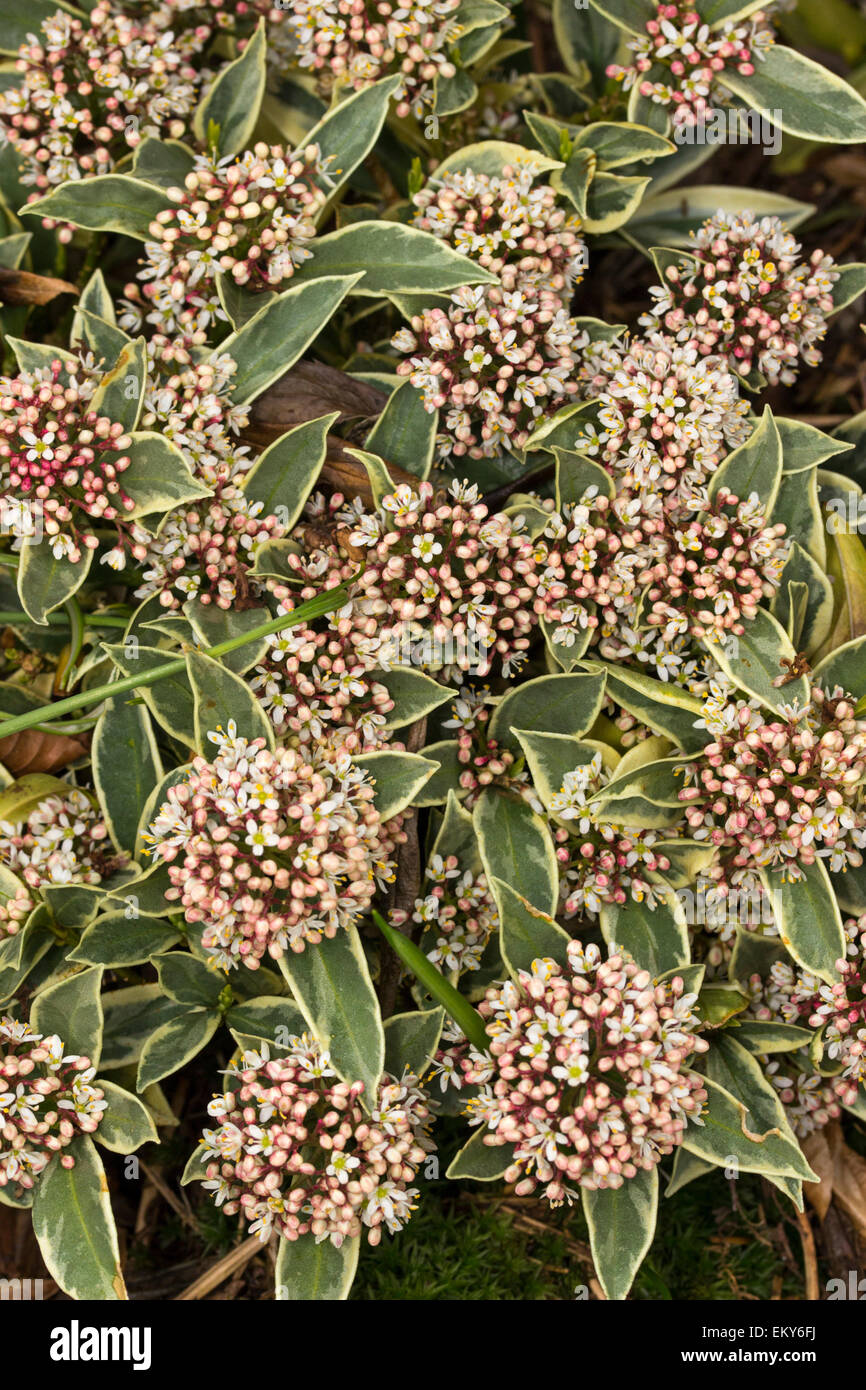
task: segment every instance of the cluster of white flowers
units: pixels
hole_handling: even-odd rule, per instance
[[[120,861],[109,840],[106,826],[92,800],[82,791],[71,787],[62,795],[53,795],[46,798],[19,823],[0,821],[0,860],[32,888],[37,888],[43,884],[97,883]]]
[[[107,1107],[103,1091],[91,1084],[96,1074],[88,1057],[67,1053],[59,1035],[43,1036],[26,1024],[5,1016],[0,1019],[0,1190],[11,1184],[19,1197],[32,1188],[55,1154],[64,1168],[74,1167],[74,1157],[61,1152],[79,1135],[95,1132]]]
[[[419,1190],[409,1186],[426,1154],[435,1147],[428,1137],[429,1105],[416,1076],[406,1071],[400,1080],[384,1075],[375,1096],[369,1097],[369,1113],[358,1103],[365,1084],[341,1081],[331,1065],[330,1055],[305,1033],[288,1039],[285,1054],[273,1059],[266,1044],[259,1053],[246,1051],[227,1071],[230,1088],[210,1102],[207,1112],[221,1123],[217,1130],[204,1130],[204,1157],[210,1160],[204,1186],[227,1213],[240,1212],[263,1242],[275,1231],[291,1242],[311,1232],[318,1243],[328,1239],[337,1248],[366,1228],[370,1245],[380,1243],[383,1226],[390,1234],[400,1231],[414,1209]]]
[[[450,855],[443,859],[441,855],[434,854],[427,865],[426,876],[434,886],[426,896],[416,900],[412,920],[423,927],[421,945],[430,960],[450,971],[460,972],[477,970],[491,933],[498,927],[498,912],[485,875],[467,869],[461,870],[457,856]]]

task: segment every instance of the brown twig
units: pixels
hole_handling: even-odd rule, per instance
[[[251,1236],[228,1255],[222,1258],[177,1296],[175,1301],[197,1301],[205,1297],[228,1278],[242,1270],[256,1254],[264,1253],[266,1247],[257,1236]]]
[[[163,1198],[184,1224],[194,1231],[199,1235],[199,1227],[190,1209],[167,1185],[157,1171],[149,1166],[139,1159],[141,1169]]]
[[[806,1287],[805,1297],[807,1301],[816,1301],[820,1300],[815,1242],[808,1214],[797,1211],[797,1222],[802,1242]]]

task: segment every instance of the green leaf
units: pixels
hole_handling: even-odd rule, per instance
[[[156,1127],[146,1106],[134,1095],[112,1082],[100,1078],[97,1083],[102,1090],[108,1105],[96,1132],[97,1142],[115,1153],[130,1154],[147,1142],[159,1142]]]
[[[105,1072],[137,1064],[143,1046],[153,1031],[164,1023],[185,1013],[184,1008],[163,995],[159,985],[155,984],[137,985],[113,991],[104,996],[104,1028],[101,1070]]]
[[[68,960],[115,969],[143,963],[175,945],[179,939],[178,932],[164,919],[147,915],[128,917],[124,911],[105,914],[85,929],[77,946],[69,955]]]
[[[783,473],[772,511],[768,514],[768,521],[773,524],[780,523],[785,524],[788,536],[796,536],[800,544],[812,557],[823,571],[826,567],[826,545],[825,518],[819,506],[817,472],[814,466],[799,472]]]
[[[318,1040],[329,1053],[335,1070],[347,1082],[363,1081],[364,1085],[361,1101],[369,1112],[375,1102],[384,1063],[384,1033],[377,999],[358,932],[352,927],[339,930],[337,936],[280,958],[279,965],[306,1020]]]
[[[281,1237],[278,1241],[275,1268],[276,1297],[278,1301],[344,1301],[348,1298],[357,1268],[360,1250],[360,1235],[345,1241],[338,1250],[329,1239],[317,1242],[311,1233],[291,1242]]]
[[[249,145],[256,125],[265,88],[266,74],[266,34],[265,21],[262,17],[239,59],[220,68],[219,74],[196,108],[192,120],[193,130],[200,144],[207,145],[207,132],[212,124],[218,128],[217,152],[220,158],[238,154]]]
[[[555,168],[563,167],[561,161],[548,158],[534,150],[507,141],[488,140],[464,146],[444,159],[436,168],[436,178],[441,179],[447,174],[470,171],[490,177],[499,177],[506,166],[514,168],[529,168],[537,175],[543,174]]]
[[[777,44],[767,49],[752,75],[743,75],[730,65],[717,75],[717,80],[748,106],[771,117],[786,132],[816,140],[834,143],[859,143],[866,140],[866,103],[851,86],[819,64],[792,49]]]
[[[15,780],[0,793],[0,820],[16,824],[23,822],[43,801],[52,796],[68,794],[69,784],[62,779],[43,773],[31,773]]]
[[[304,145],[318,145],[321,162],[330,161],[326,164],[327,182],[323,179],[322,186],[335,193],[363,162],[377,141],[387,115],[390,99],[401,85],[401,75],[395,74],[384,78],[338,102],[304,137]]]
[[[567,71],[585,80],[587,66],[594,77],[594,92],[599,96],[607,85],[606,68],[615,58],[622,38],[616,27],[608,22],[600,11],[587,8],[578,9],[571,0],[553,0],[553,25],[557,45]]]
[[[486,1050],[488,1040],[482,1018],[468,1001],[427,957],[413,941],[388,923],[379,912],[373,909],[372,917],[376,925],[397,956],[407,967],[436,1003],[441,1004],[471,1042],[480,1050]]]
[[[157,960],[156,965],[163,992],[178,1003],[193,1007],[216,1008],[226,982],[224,975],[210,968],[201,961],[185,952],[174,952]]]
[[[261,996],[233,1005],[226,1013],[225,1022],[234,1035],[241,1034],[252,1036],[279,1046],[287,1046],[280,1039],[284,1032],[287,1037],[299,1036],[305,1031],[306,1023],[300,1011],[289,997],[275,996]]]
[[[496,283],[496,276],[430,233],[395,222],[372,221],[353,224],[318,238],[312,243],[313,255],[295,271],[295,279],[309,281],[324,276],[352,278],[351,293],[358,296],[378,297],[388,293],[445,293],[467,284]]]
[[[85,308],[79,303],[73,325],[71,340],[76,345],[82,344],[92,350],[96,359],[104,368],[116,361],[118,357],[131,343],[132,339],[112,322],[106,320]]]
[[[594,659],[583,663],[585,667],[606,672],[606,692],[608,696],[655,732],[670,739],[686,752],[695,752],[703,748],[709,740],[707,730],[695,728],[695,722],[701,719],[703,711],[702,702],[682,689],[649,677],[638,671],[597,661]]]
[[[139,822],[148,798],[163,776],[162,764],[147,708],[121,696],[107,702],[94,731],[91,751],[94,781],[102,813],[113,842],[120,849],[134,853]]]
[[[262,515],[278,515],[285,530],[289,531],[296,523],[318,478],[326,455],[328,432],[339,417],[339,410],[298,425],[276,440],[261,454],[244,480],[242,490],[249,501],[262,503]]]
[[[67,1053],[88,1056],[92,1066],[98,1068],[101,1054],[103,1027],[103,1013],[101,997],[102,968],[95,968],[81,971],[41,992],[33,1002],[30,1020],[34,1030],[46,1035],[59,1035]]]
[[[665,897],[660,896],[654,909],[650,908],[646,901],[638,902],[631,898],[621,905],[602,905],[600,924],[603,937],[608,944],[622,948],[630,954],[639,966],[650,971],[655,976],[688,964],[690,958],[689,935],[684,908],[675,896],[671,894]]]
[[[371,777],[375,785],[374,802],[382,820],[387,821],[414,803],[417,795],[435,772],[436,764],[428,759],[412,753],[384,751],[378,751],[355,756],[352,760]]]
[[[168,733],[190,748],[196,744],[193,697],[186,672],[182,671],[176,675],[162,679],[152,685],[141,685],[141,696],[154,718]],[[119,668],[124,676],[146,676],[149,671],[164,664],[167,656],[166,650],[139,644],[137,637],[120,644],[103,643],[103,648]]]
[[[517,686],[502,698],[496,706],[489,725],[489,736],[514,750],[519,746],[515,728],[580,736],[590,729],[600,712],[604,697],[605,677],[602,672],[542,676]]]
[[[673,1196],[691,1182],[715,1170],[713,1165],[680,1147],[676,1150],[670,1177],[664,1193],[666,1199]]]
[[[491,886],[500,914],[500,948],[503,961],[513,978],[519,971],[530,972],[534,959],[552,959],[565,969],[568,962],[567,949],[570,938],[566,932],[556,924],[551,916],[536,909],[508,884],[498,879],[492,879]]]
[[[20,208],[20,215],[46,217],[91,231],[120,233],[142,241],[151,240],[150,226],[160,212],[173,207],[164,192],[152,184],[120,174],[108,174],[62,184],[43,197]]]
[[[583,1208],[588,1227],[593,1260],[598,1277],[607,1298],[611,1300],[625,1300],[637,1272],[652,1243],[655,1231],[658,1207],[658,1170],[655,1166],[648,1170],[641,1170],[633,1177],[625,1180],[619,1188],[582,1189]]]
[[[833,588],[823,571],[806,551],[794,540],[780,577],[780,581],[771,605],[771,613],[785,629],[793,647],[809,656],[821,647],[831,628],[834,604]],[[803,475],[793,475],[798,482]]]
[[[749,1053],[760,1056],[801,1050],[809,1045],[813,1036],[813,1031],[788,1024],[769,1021],[747,1019],[739,1021],[734,1034],[737,1043]]]
[[[128,521],[157,512],[164,512],[177,506],[212,495],[212,490],[194,478],[182,452],[163,435],[148,431],[141,431],[132,434],[130,447],[124,452],[131,460],[129,467],[122,473],[122,486],[135,503],[134,508],[123,513]]]
[[[628,234],[642,245],[690,248],[693,244],[692,235],[707,219],[716,215],[719,211],[737,213],[747,206],[756,217],[778,216],[789,230],[793,230],[814,211],[814,206],[760,189],[745,189],[724,185],[697,184],[687,187],[670,188],[645,197],[636,215],[628,225]]]
[[[832,985],[837,979],[836,961],[845,957],[845,941],[840,912],[826,868],[820,859],[812,864],[800,866],[802,877],[794,882],[786,881],[781,873],[761,870],[761,878],[772,904],[773,914],[783,943],[802,967]]]
[[[696,1008],[704,1027],[710,1030],[720,1028],[745,1010],[749,1002],[748,996],[741,992],[734,984],[721,982],[702,986]]]
[[[49,614],[62,605],[78,591],[88,576],[94,552],[83,548],[80,560],[75,563],[64,557],[58,558],[53,554],[50,537],[39,542],[27,541],[23,544],[17,575],[18,594],[23,608],[36,624],[46,625]]]
[[[545,733],[516,729],[515,733],[527,760],[534,788],[549,814],[552,798],[562,790],[565,778],[568,773],[591,762],[597,751],[592,745],[571,735]]]
[[[496,789],[488,788],[483,792],[473,814],[480,850],[488,882],[498,879],[506,883],[535,908],[551,917],[555,915],[558,896],[558,879],[557,864],[552,837],[546,821],[534,812],[527,802],[504,795]]]
[[[581,453],[553,446],[553,452],[556,458],[556,506],[560,511],[570,503],[578,504],[582,502],[587,491],[596,487],[598,495],[613,498],[615,494],[615,485],[609,474],[597,463]]]
[[[683,803],[678,794],[684,784],[682,772],[687,764],[681,756],[656,760],[631,769],[615,777],[589,800],[593,815],[615,825],[663,828],[677,823],[683,816]]]
[[[405,379],[394,391],[365,442],[367,448],[379,456],[388,464],[398,467],[423,479],[428,477],[432,465],[438,424],[438,412],[425,409],[421,392]]]
[[[182,142],[174,139],[164,140],[146,135],[137,146],[134,154],[132,172],[136,178],[166,189],[184,186],[185,177],[195,167],[195,156],[192,150]],[[94,309],[104,317],[108,316],[100,309]]]
[[[64,1152],[76,1161],[72,1169],[65,1168],[55,1158],[39,1179],[33,1201],[33,1225],[43,1259],[51,1275],[64,1292],[76,1300],[118,1301],[127,1299],[120,1263],[117,1235],[102,1161],[88,1135],[76,1139]]]
[[[655,18],[656,11],[650,0],[591,0],[592,6],[608,19],[631,34],[644,38],[646,34],[646,22]]]
[[[702,1077],[709,1098],[702,1113],[703,1125],[690,1121],[684,1135],[682,1147],[716,1166],[729,1166],[735,1161],[741,1171],[761,1173],[812,1181],[817,1180],[798,1146],[793,1146],[775,1126],[757,1134],[748,1128],[749,1112],[747,1107],[726,1089],[707,1077]]]
[[[454,1158],[446,1171],[446,1177],[453,1179],[470,1179],[489,1182],[501,1179],[507,1169],[514,1162],[514,1145],[486,1145],[483,1141],[487,1133],[486,1129],[475,1133]]]
[[[394,729],[403,727],[425,717],[454,695],[454,689],[441,685],[421,671],[408,667],[394,667],[388,670],[378,670],[371,673],[371,679],[385,687],[394,703],[394,709],[386,715],[385,729]]]
[[[438,1048],[445,1015],[444,1007],[440,1006],[427,1010],[409,1012],[392,1016],[384,1023],[385,1045],[384,1071],[397,1079],[401,1078],[406,1067],[417,1077],[422,1078]]]
[[[802,709],[809,700],[809,683],[805,677],[799,677],[783,686],[774,686],[773,682],[786,673],[781,660],[793,661],[795,653],[789,638],[777,620],[760,608],[754,618],[743,622],[744,631],[736,639],[736,645],[732,642],[723,645],[707,644],[712,656],[727,675],[742,689],[773,710],[797,701]]]
[[[147,364],[145,339],[140,337],[123,345],[114,366],[101,379],[89,407],[93,411],[123,425],[124,431],[132,431],[136,429],[143,405],[147,379]]]
[[[384,461],[377,455],[364,450],[348,448],[344,452],[357,459],[363,464],[367,472],[375,507],[380,508],[383,498],[394,493],[395,489],[395,484]]]
[[[838,454],[850,452],[853,446],[846,441],[847,436],[834,437],[802,421],[780,417],[775,422],[780,436],[782,448],[783,472],[787,474],[810,470]]]
[[[813,683],[830,692],[838,685],[845,691],[857,698],[866,694],[866,636],[860,636],[844,644],[831,653],[815,666],[811,676]]]
[[[136,1087],[139,1094],[151,1084],[177,1072],[206,1045],[218,1027],[220,1020],[218,1013],[202,1008],[192,1008],[176,1014],[153,1031],[141,1049]]]
[[[214,350],[218,355],[231,357],[237,364],[232,394],[234,404],[248,404],[294,364],[325,326],[338,306],[362,276],[358,274],[347,276],[323,276],[310,283],[296,284],[273,299],[258,313]]]
[[[727,456],[711,478],[708,490],[709,501],[714,502],[722,488],[742,502],[756,493],[767,513],[771,513],[782,472],[782,447],[780,435],[770,407],[766,407],[759,423],[747,440]]]
[[[246,682],[219,662],[199,652],[191,651],[187,653],[187,664],[194,703],[194,718],[196,746],[203,755],[209,755],[212,750],[209,733],[219,731],[228,732],[230,722],[236,723],[238,736],[252,741],[263,737],[266,747],[273,750],[275,746],[273,727],[266,713]]]

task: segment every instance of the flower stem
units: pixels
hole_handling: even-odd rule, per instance
[[[42,706],[0,723],[0,739],[38,725],[49,723],[63,716],[121,694],[150,686],[165,678],[179,674],[186,670],[186,657],[172,659],[139,676],[131,676],[80,692],[48,705]],[[316,596],[292,611],[235,638],[229,639],[211,648],[202,648],[203,653],[213,658],[218,658],[264,636],[328,614],[346,603],[348,594],[346,586],[339,586]]]
[[[469,1040],[478,1050],[487,1052],[489,1046],[489,1040],[482,1017],[477,1011],[442,974],[414,943],[391,926],[380,913],[374,910],[371,917],[393,950],[431,995],[446,1011],[458,1025]]]

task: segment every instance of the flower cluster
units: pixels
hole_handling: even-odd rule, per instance
[[[652,287],[653,311],[639,319],[642,326],[655,330],[663,328],[679,341],[697,348],[701,355],[725,355],[743,377],[756,369],[773,385],[795,382],[799,360],[813,367],[822,359],[817,345],[826,334],[826,317],[833,309],[833,287],[839,274],[832,257],[818,249],[802,264],[799,245],[777,217],[754,218],[748,211],[732,217],[720,211],[693,234],[694,248],[688,257],[666,269],[666,285]]]
[[[0,91],[0,131],[27,163],[22,182],[33,184],[40,193],[66,181],[106,173],[147,135],[183,138],[204,75],[188,61],[202,49],[202,35],[193,30],[175,35],[166,25],[168,14],[127,15],[102,0],[82,20],[58,8],[21,47],[15,67],[22,76],[21,85]]]
[[[484,457],[525,444],[535,420],[567,401],[575,391],[576,352],[584,339],[569,312],[569,298],[586,265],[586,247],[579,237],[580,220],[557,207],[557,193],[548,185],[533,186],[535,174],[530,168],[505,166],[501,176],[492,177],[468,171],[443,175],[415,196],[417,225],[453,246],[479,265],[499,276],[499,284],[463,288],[452,294],[450,307],[426,310],[392,338],[392,346],[409,357],[396,369],[421,390],[426,410],[446,409],[445,430],[439,438],[440,457]]]
[[[261,738],[248,743],[230,722],[227,730],[208,734],[218,750],[212,762],[197,756],[186,781],[170,788],[147,837],[153,855],[167,863],[172,886],[165,896],[182,907],[187,922],[202,928],[202,944],[226,971],[240,963],[256,970],[266,955],[278,960],[288,949],[297,953],[351,925],[369,906],[379,882],[390,880],[392,853],[405,836],[393,820],[383,825],[373,802],[374,786],[349,757],[323,743],[300,750],[285,745],[272,753]]]
[[[215,286],[218,273],[229,275],[237,285],[256,290],[272,289],[285,283],[311,254],[308,246],[316,234],[315,217],[326,201],[328,179],[314,144],[296,152],[259,142],[241,155],[217,161],[209,155],[199,155],[182,188],[170,188],[165,192],[175,206],[159,212],[149,228],[153,241],[145,243],[142,269],[138,274],[144,288],[128,285],[124,326],[137,327],[143,317],[165,335],[191,336],[199,341],[210,323],[227,319]]]
[[[484,873],[461,869],[458,857],[434,854],[427,866],[425,876],[433,885],[425,897],[416,900],[412,921],[423,926],[422,947],[431,961],[450,971],[473,971],[479,968],[483,953],[491,934],[498,926],[498,912]]]
[[[418,1191],[409,1186],[432,1144],[425,1133],[431,1111],[415,1077],[407,1071],[399,1081],[385,1074],[367,1114],[358,1102],[365,1085],[338,1080],[327,1052],[305,1034],[288,1040],[286,1055],[273,1059],[266,1044],[260,1054],[245,1051],[228,1072],[232,1088],[212,1101],[207,1112],[221,1123],[218,1129],[204,1132],[205,1157],[211,1159],[204,1185],[228,1214],[239,1212],[264,1242],[274,1231],[291,1242],[311,1232],[317,1243],[328,1239],[337,1248],[366,1228],[370,1245],[378,1245],[384,1228],[393,1234],[402,1228],[414,1209]]]
[[[757,1057],[765,1074],[777,1091],[786,1111],[787,1117],[795,1133],[801,1138],[822,1128],[842,1114],[837,1087],[831,1078],[824,1077],[815,1071],[805,1050],[787,1054],[781,1062],[777,1057]]]
[[[544,1184],[544,1194],[554,1205],[577,1196],[569,1184],[590,1188],[617,1188],[640,1170],[649,1170],[680,1143],[689,1117],[697,1122],[706,1096],[700,1076],[687,1069],[693,1055],[706,1050],[708,1044],[694,1033],[697,1021],[691,1010],[697,996],[685,994],[682,978],[654,986],[650,974],[614,948],[605,962],[598,948],[571,941],[565,970],[551,960],[538,960],[515,981],[492,987],[479,1007],[490,1039],[489,1056],[472,1049],[464,1066],[465,1080],[482,1087],[467,1105],[472,1123],[485,1125],[484,1143],[491,1146],[515,1145],[514,1158],[505,1175],[521,1196]]]
[[[407,648],[428,670],[439,671],[449,668],[485,675],[497,656],[506,675],[522,664],[535,618],[532,609],[534,574],[533,545],[521,519],[489,514],[475,487],[455,481],[447,495],[437,494],[429,482],[421,482],[416,490],[404,483],[383,498],[375,513],[352,508],[341,514],[352,547],[370,557],[357,580],[357,594],[352,603],[353,622],[360,633],[376,640],[379,656],[400,663]],[[419,638],[424,651],[413,650]]]
[[[551,291],[564,301],[582,278],[586,263],[586,244],[579,238],[580,219],[557,206],[557,191],[549,185],[535,183],[535,171],[528,166],[514,168],[506,164],[500,176],[489,176],[468,171],[448,173],[434,179],[413,198],[418,211],[413,224],[444,240],[490,272],[501,276],[507,265],[514,274],[514,287],[529,295],[541,289]]]
[[[424,107],[432,104],[432,85],[436,77],[451,78],[457,72],[446,51],[461,31],[454,18],[461,0],[292,0],[291,11],[284,16],[285,40],[279,25],[273,27],[269,37],[286,57],[315,75],[321,92],[329,93],[335,85],[359,90],[394,72],[402,77],[395,107],[396,116],[420,115]]]
[[[98,884],[124,862],[111,845],[106,826],[93,802],[84,792],[71,787],[62,795],[52,795],[43,800],[18,824],[0,820],[0,861],[21,877],[30,888],[71,883]],[[21,898],[22,911],[27,906]]]
[[[627,46],[636,55],[630,67],[612,63],[606,70],[607,76],[618,80],[626,91],[637,84],[641,95],[668,109],[676,125],[693,123],[709,112],[714,104],[727,105],[731,97],[719,83],[719,75],[730,70],[747,77],[755,73],[755,60],[762,60],[775,38],[769,19],[772,4],[749,15],[727,20],[712,30],[687,0],[674,0],[674,3],[656,3],[656,16],[645,23],[646,35],[629,38]],[[664,79],[656,76],[660,68],[664,71]]]
[[[646,874],[662,874],[670,868],[670,859],[653,847],[663,837],[653,830],[612,826],[599,820],[588,802],[610,780],[603,768],[601,752],[596,752],[589,761],[565,774],[561,788],[550,800],[548,810],[556,824],[553,829],[560,874],[561,910],[567,918],[582,914],[597,916],[604,904],[621,905],[632,899],[653,908],[659,887]],[[677,832],[668,831],[667,838]]]
[[[695,343],[680,343],[670,336],[653,333],[643,340],[590,343],[584,350],[580,367],[581,396],[599,402],[598,428],[583,421],[574,447],[604,463],[620,486],[638,491],[665,491],[688,504],[695,490],[704,486],[727,452],[744,442],[750,432],[747,404],[740,399],[738,382],[723,355],[702,357]]]
[[[855,719],[853,702],[838,687],[831,695],[813,686],[810,703],[802,710],[791,707],[771,719],[756,701],[730,700],[721,692],[708,698],[703,709],[706,727],[715,738],[692,767],[693,783],[679,791],[692,837],[716,845],[723,871],[751,871],[758,867],[775,867],[794,880],[800,869],[823,857],[832,873],[862,863],[861,849],[866,845],[866,823],[859,786],[866,772],[866,720]]]
[[[662,680],[689,681],[698,666],[689,649],[694,641],[721,642],[744,631],[742,620],[753,617],[761,601],[775,592],[785,557],[784,524],[769,525],[756,493],[744,502],[721,489],[712,504],[697,498],[692,508],[670,505],[657,493],[620,491],[611,500],[592,486],[580,500],[553,514],[544,533],[544,567],[540,569],[538,592],[544,603],[544,617],[552,624],[554,641],[568,648],[588,630],[606,660],[648,663]]]
[[[0,1018],[0,1189],[12,1183],[14,1196],[20,1197],[30,1190],[56,1153],[61,1155],[60,1164],[69,1170],[76,1163],[73,1155],[61,1153],[78,1135],[95,1133],[107,1106],[102,1090],[92,1085],[95,1072],[88,1057],[65,1053],[64,1045],[57,1035],[45,1036],[8,1017]]]
[[[156,536],[134,530],[134,538],[143,544],[143,581],[135,593],[141,599],[158,593],[161,605],[171,608],[193,597],[225,609],[247,602],[250,590],[258,588],[248,573],[261,543],[286,533],[282,520],[245,496],[241,486],[254,461],[235,436],[249,422],[245,407],[233,405],[230,398],[236,366],[230,357],[216,353],[203,362],[186,361],[188,354],[181,340],[165,340],[157,336],[148,345],[149,372],[141,421],[142,429],[157,429],[182,450],[196,478],[212,492],[212,496],[174,509],[164,519]]]
[[[394,704],[386,686],[372,677],[375,662],[358,650],[352,639],[354,635],[350,614],[337,612],[326,619],[324,631],[304,625],[276,632],[267,638],[267,650],[251,674],[250,684],[278,731],[289,731],[301,744],[317,741],[324,737],[333,745],[350,754],[387,743],[391,734],[384,726]],[[283,603],[279,611],[290,611],[291,603]]]
[[[21,928],[36,905],[36,900],[24,885],[19,884],[7,899],[0,896],[0,943],[7,939],[17,935]]]
[[[463,287],[452,294],[449,309],[433,308],[411,318],[411,328],[403,328],[392,338],[392,347],[409,356],[396,369],[421,391],[425,407],[430,412],[445,408],[445,430],[438,439],[439,457],[487,457],[524,446],[537,420],[567,402],[578,389],[575,381],[577,334],[575,323],[555,293],[544,289],[528,292],[515,287],[516,273],[506,266],[499,286]]]
[[[125,516],[136,504],[123,488],[122,476],[132,463],[127,451],[133,443],[122,425],[90,408],[99,379],[81,364],[56,361],[49,366],[0,379],[0,518],[5,529],[21,539],[34,534],[34,512],[39,509],[45,534],[56,557],[79,563],[83,549],[95,550],[100,543],[92,527],[111,524],[117,529],[120,553],[130,538]],[[129,547],[136,559],[144,558],[144,546],[136,539]]]
[[[821,1030],[825,1055],[841,1068],[841,1075],[833,1081],[835,1093],[844,1104],[854,1104],[861,1083],[866,1081],[866,919],[866,913],[859,918],[845,920],[846,956],[836,962],[837,978],[831,985],[802,968],[782,960],[775,961],[766,981],[752,980],[753,1000],[761,1003],[755,1007],[756,1016]]]

